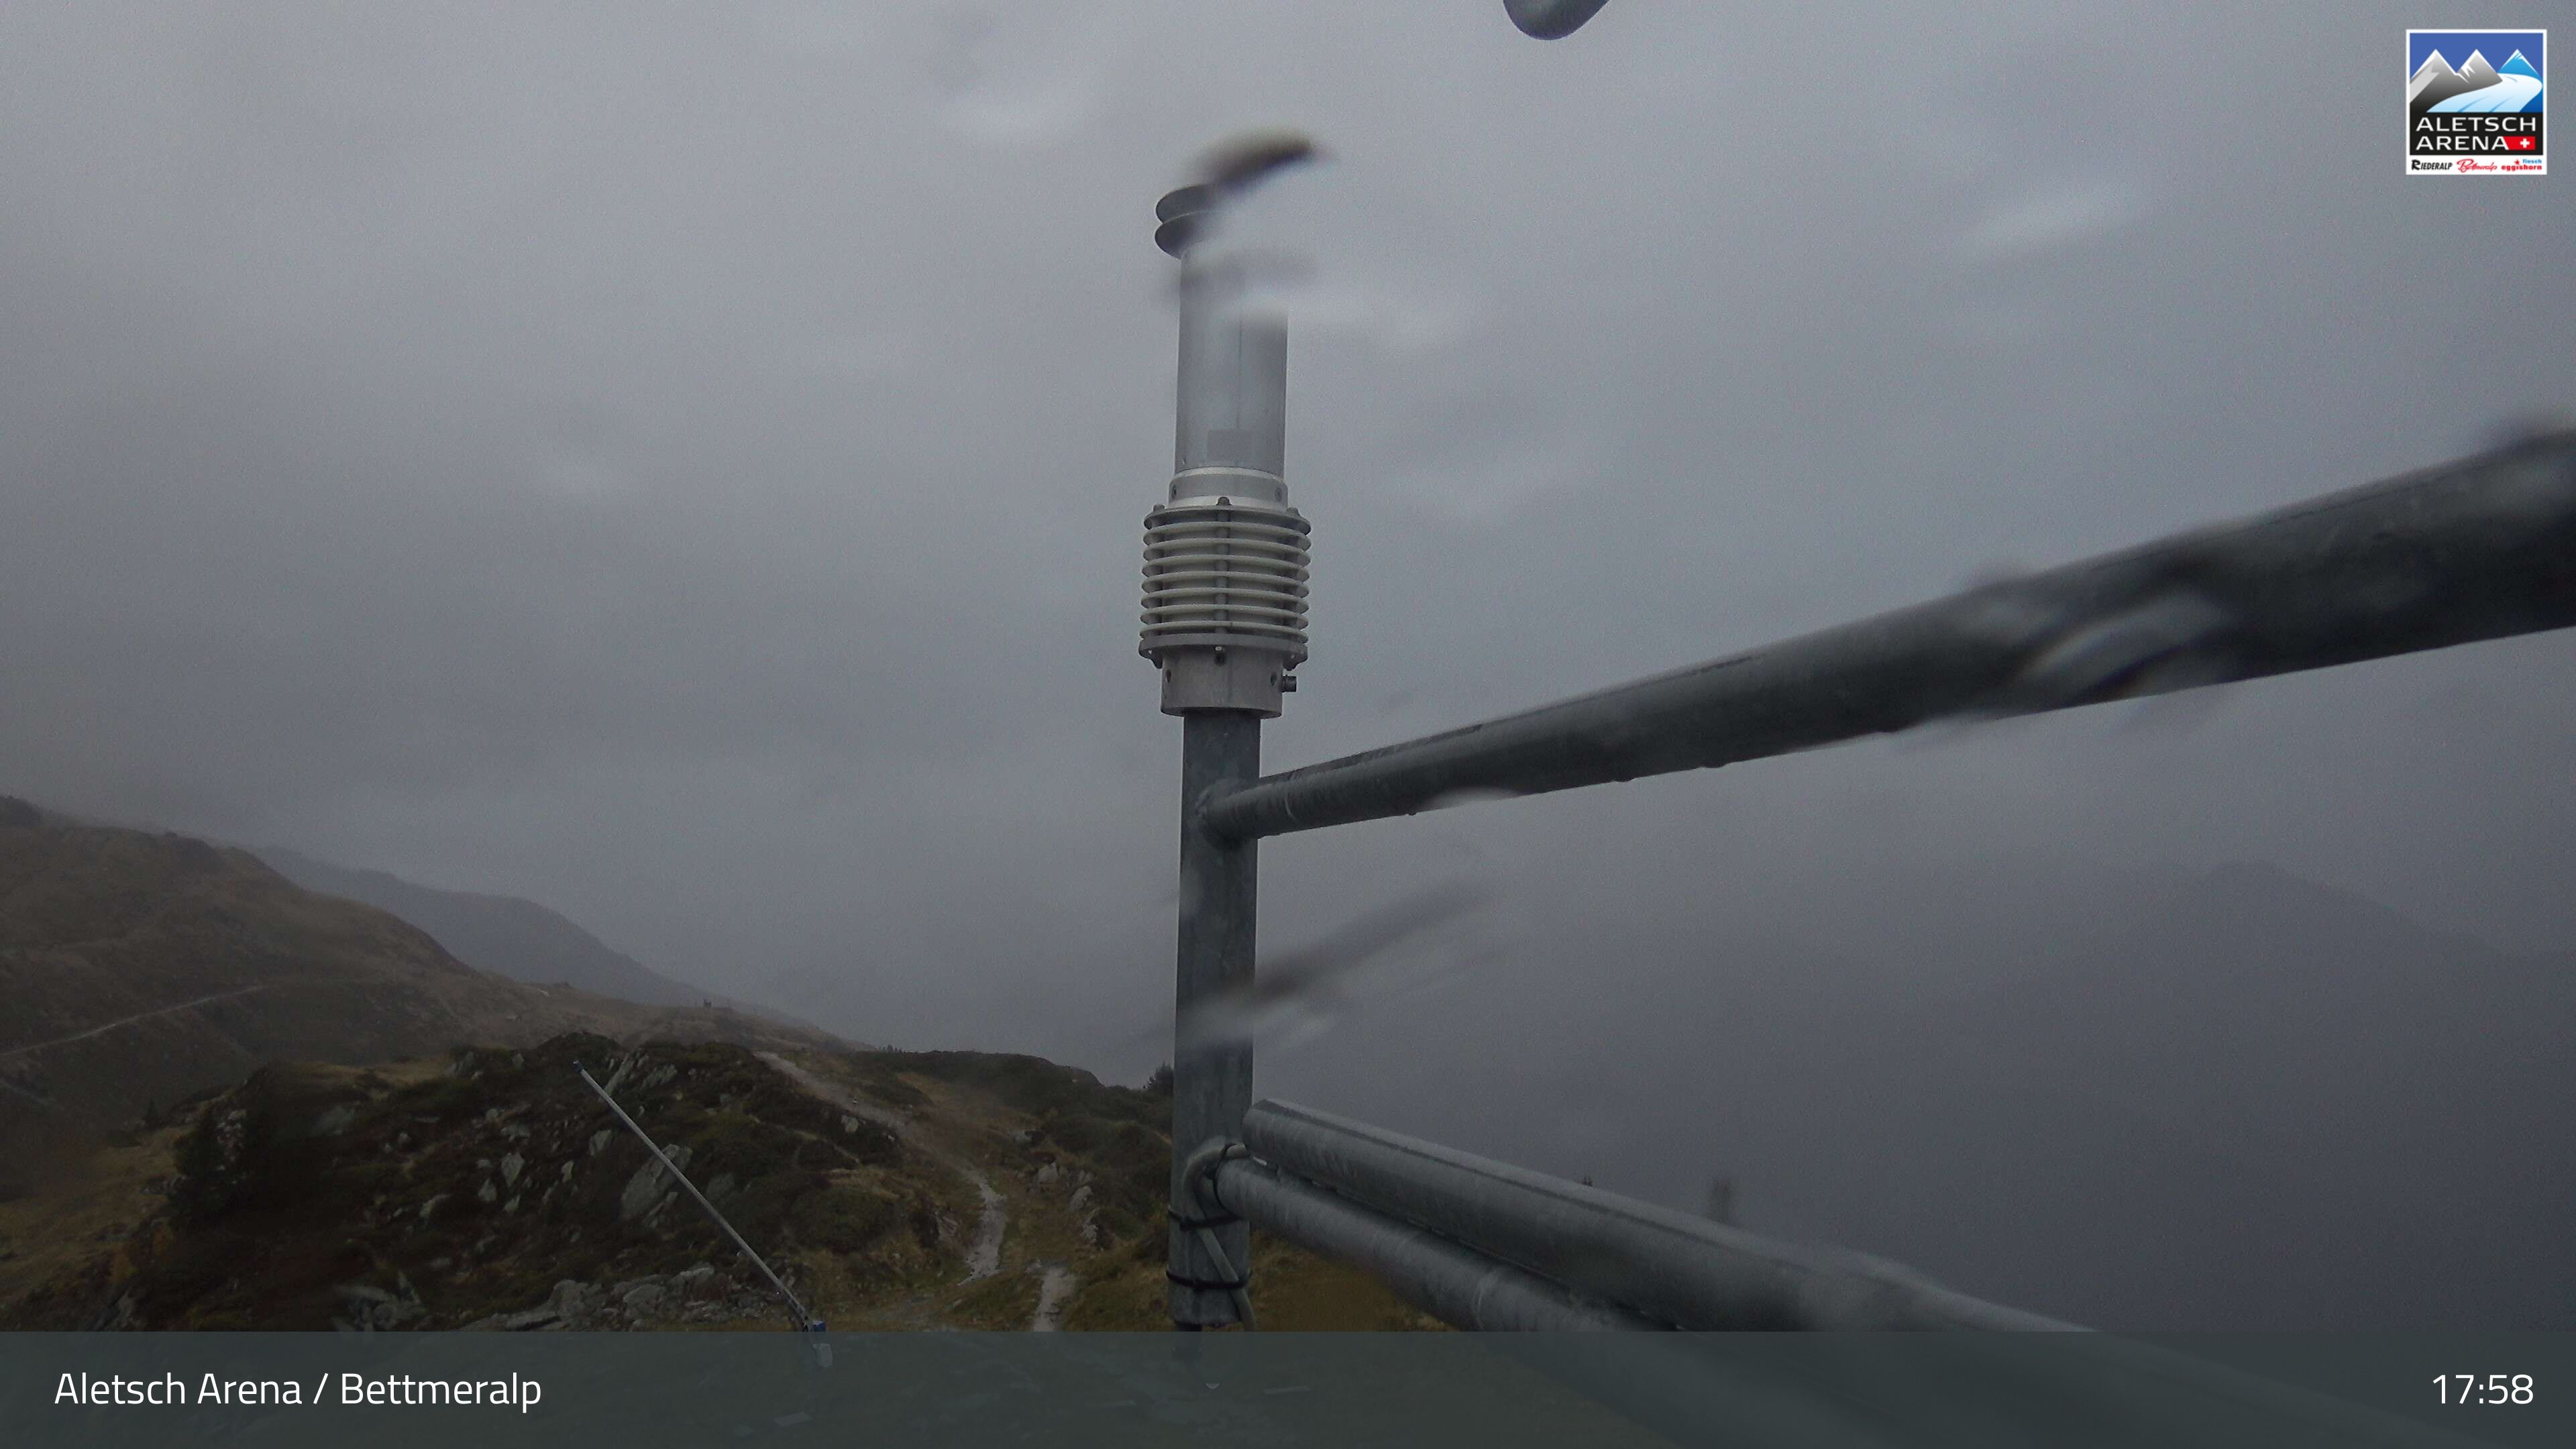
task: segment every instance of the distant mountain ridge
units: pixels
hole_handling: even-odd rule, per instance
[[[111,1125],[240,1078],[264,1061],[303,1060],[358,1065],[438,1054],[461,1042],[524,1046],[567,1031],[593,1031],[621,1039],[723,1040],[753,1045],[847,1045],[824,1033],[727,1009],[620,999],[582,988],[521,983],[462,963],[424,930],[376,906],[307,891],[251,853],[173,834],[82,824],[0,797],[0,1135]]]
[[[383,871],[341,866],[284,847],[262,846],[253,852],[278,872],[308,890],[357,901],[388,911],[429,934],[458,959],[480,970],[534,985],[563,984],[644,1004],[685,1006],[711,999],[712,993],[657,972],[611,947],[559,912],[522,898],[427,887]]]

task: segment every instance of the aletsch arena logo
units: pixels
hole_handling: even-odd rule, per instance
[[[2407,32],[2407,168],[2410,175],[2545,175],[2545,31],[2411,30]]]

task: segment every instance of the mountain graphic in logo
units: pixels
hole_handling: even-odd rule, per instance
[[[2427,55],[2410,80],[2408,91],[2410,117],[2434,113],[2540,113],[2543,109],[2545,86],[2540,70],[2517,48],[2501,67],[2492,65],[2481,52],[2472,50],[2465,64],[2455,69],[2438,49]]]
[[[2547,173],[2545,91],[2547,30],[2407,30],[2406,35],[2406,174],[2413,176],[2539,177]]]

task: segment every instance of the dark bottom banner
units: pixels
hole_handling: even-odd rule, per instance
[[[2576,1334],[2420,1335],[1801,1334],[1391,1335],[1291,1334],[798,1335],[790,1333],[317,1335],[211,1334],[0,1334],[0,1446],[469,1446],[856,1445],[1692,1445],[2265,1446],[2576,1445]]]

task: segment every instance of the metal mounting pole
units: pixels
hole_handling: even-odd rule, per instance
[[[1169,1312],[1177,1329],[1192,1330],[1244,1321],[1249,1229],[1238,1218],[1200,1216],[1183,1164],[1204,1142],[1237,1140],[1252,1097],[1250,1041],[1195,1025],[1222,1014],[1204,1009],[1252,989],[1257,896],[1255,842],[1220,838],[1200,825],[1201,805],[1220,791],[1243,789],[1260,777],[1260,721],[1277,715],[1305,648],[1306,522],[1287,502],[1283,475],[1286,333],[1282,319],[1244,312],[1225,263],[1199,253],[1225,195],[1213,186],[1174,191],[1159,204],[1157,243],[1182,263],[1175,462],[1166,500],[1146,517],[1141,651],[1161,669],[1163,711],[1183,718],[1173,1097],[1172,1221],[1168,1248]]]
[[[1260,715],[1242,711],[1208,711],[1184,716],[1171,1191],[1170,1204],[1195,1211],[1183,1164],[1190,1153],[1208,1140],[1238,1141],[1252,1096],[1252,1044],[1242,1037],[1192,1029],[1193,1013],[1230,995],[1248,994],[1253,981],[1257,899],[1257,842],[1222,840],[1197,824],[1198,803],[1219,788],[1237,788],[1259,777]],[[1187,1221],[1173,1222],[1168,1253],[1170,1315],[1177,1327],[1192,1328],[1233,1323],[1238,1317],[1229,1289],[1198,1286],[1248,1278],[1248,1228],[1240,1220],[1212,1224],[1226,1263],[1212,1262]]]

